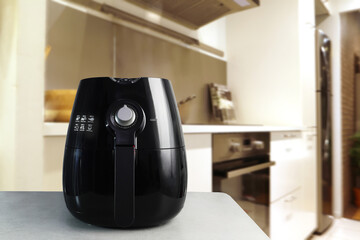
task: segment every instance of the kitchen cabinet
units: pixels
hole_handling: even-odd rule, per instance
[[[277,163],[271,168],[270,201],[270,233],[271,239],[277,240],[280,239],[305,239],[316,229],[316,139],[315,128],[302,131],[271,132],[271,160]]]
[[[316,22],[316,26],[320,24],[322,22],[328,17],[330,16],[330,12],[328,6],[328,1],[320,0],[315,0],[315,6]]]
[[[303,232],[301,229],[303,224],[300,211],[299,211],[302,199],[301,188],[299,188],[294,191],[288,194],[270,205],[270,235],[271,239],[276,240],[302,240],[306,237],[298,233]]]
[[[317,183],[317,140],[316,129],[314,128],[303,131],[303,151],[304,153],[302,163],[302,172],[304,173],[302,177],[302,192],[303,198],[301,209],[302,228],[305,233],[313,232],[317,224]]]
[[[260,5],[260,0],[244,0],[240,1],[224,0],[188,0],[178,1],[156,0],[127,0],[128,2],[133,3],[140,6],[144,8],[155,12],[167,18],[183,25],[192,29],[196,29],[206,24],[226,15],[236,12],[256,7]],[[106,0],[105,3],[109,3]]]
[[[212,162],[211,139],[211,133],[205,134],[189,134],[185,133],[184,136],[186,151],[188,175],[188,180],[187,191],[194,192],[212,192]],[[44,158],[47,160],[44,165],[44,173],[43,177],[44,181],[43,186],[43,190],[48,191],[62,191],[62,168],[64,147],[66,138],[65,137],[67,130],[68,123],[47,123],[44,127]]]
[[[191,192],[212,192],[212,149],[211,151],[212,139],[211,134],[184,134],[184,137],[186,149],[187,162],[188,176],[188,183],[187,190]]]
[[[291,132],[271,132],[271,142],[270,146],[271,156],[271,160],[276,162],[275,166],[270,169],[271,181],[270,187],[271,191],[270,201],[273,202],[298,188],[302,185],[302,173],[301,169],[302,159],[302,136],[300,131],[295,131]]]
[[[315,215],[308,211],[304,207],[304,203],[309,197],[305,194],[306,190],[304,187],[301,187],[288,194],[270,205],[270,235],[272,240],[303,240],[308,238],[315,229],[316,224],[315,221],[316,220]]]

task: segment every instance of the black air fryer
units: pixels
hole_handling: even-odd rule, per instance
[[[187,175],[185,150],[182,129],[177,106],[170,81],[158,78],[113,78],[103,77],[85,79],[80,82],[72,112],[67,135],[63,169],[63,189],[67,208],[77,218],[88,223],[101,226],[119,228],[144,227],[162,224],[177,215],[183,207],[186,195]]]

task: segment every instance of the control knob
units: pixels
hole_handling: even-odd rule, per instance
[[[135,121],[136,115],[133,109],[124,104],[124,106],[119,109],[115,114],[115,119],[116,123],[120,125],[120,126],[127,127],[134,123]]]

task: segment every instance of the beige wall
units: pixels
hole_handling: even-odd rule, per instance
[[[0,0],[0,189],[9,188],[13,188],[14,184],[15,148],[15,124],[16,116],[15,112],[16,100],[16,53],[17,33],[16,29],[17,25],[17,17],[18,15],[17,2],[10,0]]]
[[[0,190],[41,190],[43,182],[43,139],[42,135],[43,119],[44,60],[45,38],[45,18],[46,0],[30,1],[25,0],[11,1],[2,0],[0,9],[1,27],[1,67],[4,67],[1,72],[1,103],[0,108],[1,112],[0,129],[1,127],[0,145],[0,162],[1,166],[0,171]]]
[[[236,106],[238,122],[244,124],[290,125],[301,125],[301,102],[300,71],[299,64],[300,58],[299,53],[298,0],[268,0],[262,1],[260,7],[231,15],[227,17],[227,43],[228,75],[228,84],[233,93]]]

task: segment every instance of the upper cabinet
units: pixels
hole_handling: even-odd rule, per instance
[[[323,21],[330,15],[328,7],[328,0],[315,0],[315,4],[316,22],[316,26],[320,24]]]
[[[256,7],[260,5],[260,0],[184,0],[180,1],[172,0],[126,0],[126,1],[137,5],[141,7],[159,14],[182,25],[192,29],[196,29],[224,16],[236,12]]]

